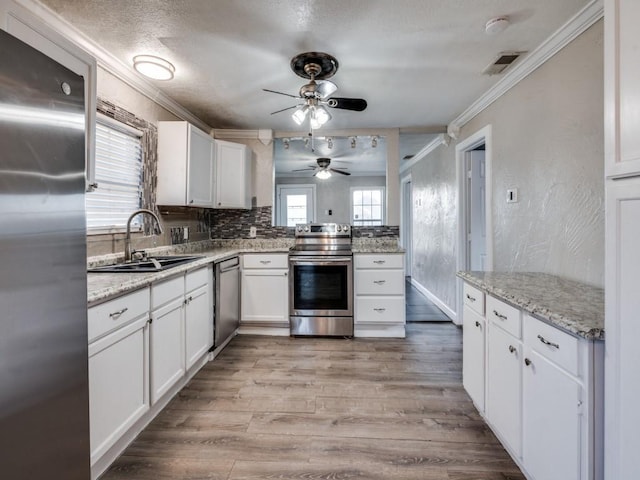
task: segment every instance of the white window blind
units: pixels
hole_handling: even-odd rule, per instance
[[[352,217],[351,221],[353,226],[375,226],[383,224],[384,206],[384,187],[370,187],[366,188],[351,188],[351,194],[352,202],[351,207]]]
[[[87,226],[90,233],[102,230],[119,230],[126,228],[126,222],[130,214],[141,206],[142,192],[142,154],[141,135],[136,133],[125,125],[117,126],[117,122],[99,119],[96,128],[96,145],[95,178],[98,187],[93,191],[86,194]],[[140,218],[138,217],[131,224],[136,228],[140,227]]]

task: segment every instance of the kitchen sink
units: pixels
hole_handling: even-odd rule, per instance
[[[134,273],[157,272],[162,271],[201,259],[202,257],[198,256],[172,255],[174,256],[156,256],[134,261],[111,265],[109,265],[88,269],[88,272],[95,273]]]

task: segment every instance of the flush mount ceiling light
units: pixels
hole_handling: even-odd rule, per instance
[[[134,67],[136,71],[149,78],[157,80],[170,80],[174,77],[175,67],[168,61],[159,57],[151,55],[138,55],[133,58]]]
[[[485,28],[485,33],[489,35],[497,34],[503,32],[509,25],[509,18],[506,16],[496,17],[491,19],[486,23]]]

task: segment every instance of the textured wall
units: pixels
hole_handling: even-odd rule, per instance
[[[453,147],[440,146],[425,159],[415,165],[411,171],[413,206],[413,260],[412,277],[454,311],[456,300],[456,236],[457,214],[457,192],[455,156]]]
[[[490,210],[493,217],[494,271],[536,271],[554,274],[599,286],[603,284],[604,254],[603,116],[603,28],[601,20],[463,127],[459,138],[460,142],[487,125],[492,125],[493,153],[492,172],[493,203]],[[455,171],[455,146],[453,141],[449,147],[441,146],[411,169],[414,200],[414,232],[413,277],[454,311],[457,310],[455,295],[456,250],[454,246],[457,224],[457,183]],[[506,204],[506,189],[518,187],[520,202],[513,204]]]
[[[493,175],[494,271],[536,271],[554,274],[599,286],[603,286],[604,256],[603,110],[603,25],[600,21],[465,126],[460,134],[462,139],[491,123],[493,134]],[[514,187],[519,189],[519,203],[506,204],[506,189]]]

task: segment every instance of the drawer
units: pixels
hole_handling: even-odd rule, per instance
[[[466,305],[480,315],[484,316],[485,306],[485,302],[484,293],[480,290],[472,286],[467,283],[464,283],[463,288],[463,295],[464,305]]]
[[[355,275],[355,295],[404,295],[405,281],[403,270],[356,270]]]
[[[243,269],[288,269],[288,254],[243,254]]]
[[[91,342],[101,336],[125,325],[131,321],[149,312],[150,306],[149,288],[144,288],[139,290],[92,307],[88,309],[88,341]]]
[[[371,269],[404,269],[404,254],[356,254],[354,257],[354,264],[356,269],[362,268]]]
[[[539,353],[554,363],[572,374],[577,376],[579,373],[579,339],[562,331],[557,328],[532,317],[527,315],[524,321],[524,337],[525,345]]]
[[[486,319],[497,325],[518,339],[521,339],[522,330],[521,325],[521,310],[510,305],[487,294],[486,299]]]
[[[397,297],[356,297],[355,322],[392,323],[405,324],[405,304],[404,297],[399,296]]]
[[[203,286],[208,285],[209,282],[213,275],[209,267],[204,267],[196,270],[187,272],[185,278],[185,292],[189,292]]]
[[[184,275],[179,275],[179,276],[152,284],[151,289],[151,308],[155,309],[177,298],[184,296],[185,290]]]

